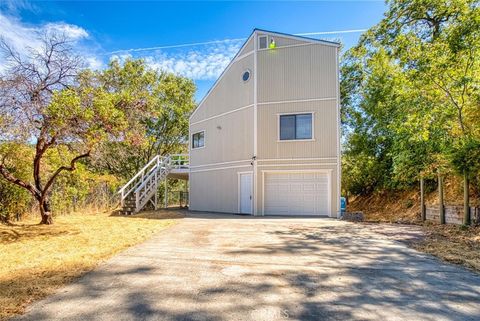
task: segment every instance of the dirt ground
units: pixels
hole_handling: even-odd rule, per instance
[[[469,227],[450,225],[442,225],[430,223],[425,223],[422,227],[426,234],[424,240],[414,245],[416,249],[436,256],[448,262],[462,265],[480,272],[480,226],[473,227]]]
[[[472,227],[453,225],[449,224],[445,225],[441,225],[435,222],[422,222],[420,218],[420,203],[419,196],[417,191],[406,191],[398,193],[384,193],[372,195],[365,197],[358,197],[351,202],[348,207],[348,211],[362,211],[365,216],[365,221],[371,225],[374,223],[392,223],[393,230],[395,230],[394,226],[400,224],[407,224],[412,225],[412,230],[416,230],[420,229],[422,236],[408,244],[416,249],[436,256],[447,262],[459,264],[480,272],[480,226],[470,226]],[[427,204],[434,204],[436,200],[436,193],[434,192],[427,195]],[[451,192],[447,199],[452,203],[458,203],[461,201]],[[403,235],[407,240],[410,237]]]

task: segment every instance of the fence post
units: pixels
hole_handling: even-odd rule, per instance
[[[426,211],[424,195],[424,179],[422,176],[420,179],[420,191],[421,213],[421,217],[422,221],[426,221]]]
[[[464,175],[464,217],[463,224],[465,225],[469,225],[471,221],[470,209],[469,194],[469,181],[467,172],[465,170]]]
[[[445,216],[444,199],[443,186],[443,178],[439,172],[438,177],[438,182],[439,202],[439,210],[440,220],[440,224],[444,224],[446,223]]]

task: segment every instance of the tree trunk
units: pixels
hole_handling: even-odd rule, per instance
[[[464,175],[464,215],[463,224],[468,225],[470,225],[471,218],[470,215],[470,209],[469,190],[469,179],[468,174],[465,170]]]
[[[439,208],[440,220],[440,224],[444,224],[446,223],[445,212],[444,201],[443,182],[443,178],[439,172],[438,177],[438,183],[439,203]]]
[[[39,204],[41,216],[41,220],[40,224],[50,225],[53,224],[53,218],[52,218],[50,205],[48,201],[45,200]]]

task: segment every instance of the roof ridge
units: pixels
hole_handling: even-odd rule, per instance
[[[258,28],[253,28],[253,33],[257,32],[261,32],[279,35],[280,36],[284,36],[306,40],[310,42],[322,43],[331,45],[340,46],[342,45],[338,42],[326,40],[312,38],[293,34],[289,34],[287,33],[274,31]]]

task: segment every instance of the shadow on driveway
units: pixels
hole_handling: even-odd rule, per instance
[[[58,293],[32,306],[22,320],[213,320],[429,320],[480,320],[480,276],[462,268],[442,263],[430,256],[421,254],[386,236],[375,232],[365,226],[328,219],[258,218],[194,213],[170,229],[162,232],[144,244],[129,249]]]

